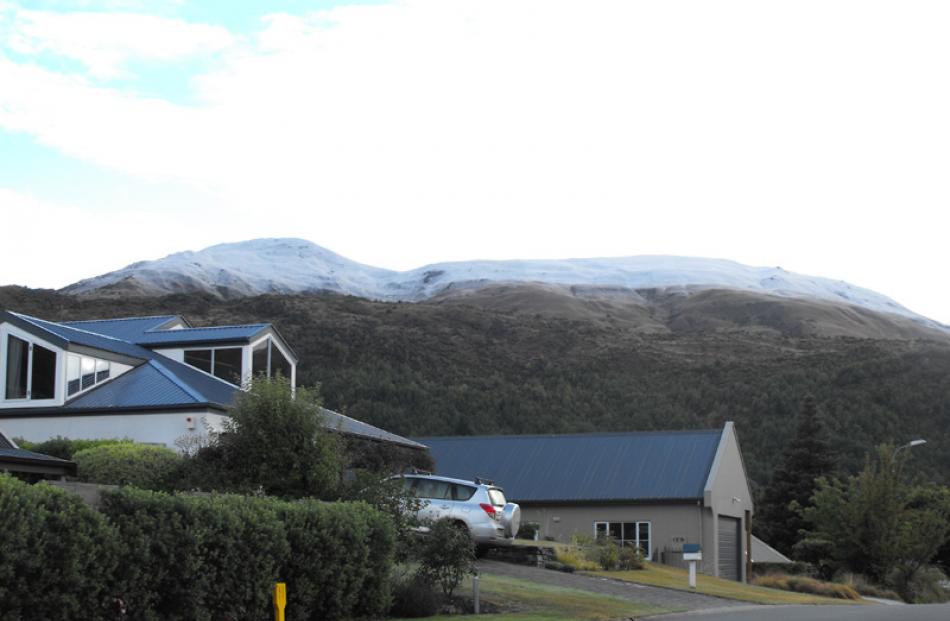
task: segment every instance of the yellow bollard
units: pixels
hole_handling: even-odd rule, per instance
[[[286,604],[286,583],[276,583],[274,588],[273,597],[276,621],[285,621],[285,615],[284,611]]]

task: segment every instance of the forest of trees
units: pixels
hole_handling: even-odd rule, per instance
[[[0,287],[0,308],[57,320],[167,313],[183,314],[195,325],[266,321],[274,323],[300,356],[298,384],[319,385],[326,406],[402,435],[505,434],[715,428],[727,420],[735,421],[750,477],[759,491],[765,487],[795,429],[807,394],[820,405],[838,470],[851,473],[859,471],[869,450],[883,442],[900,444],[914,437],[926,438],[929,444],[914,453],[915,477],[945,484],[950,476],[950,451],[932,449],[950,441],[950,341],[881,340],[795,336],[752,330],[674,332],[669,334],[641,334],[620,325],[522,313],[507,313],[458,304],[420,303],[383,303],[332,295],[266,296],[227,301],[193,294],[140,299],[81,299],[45,291]]]

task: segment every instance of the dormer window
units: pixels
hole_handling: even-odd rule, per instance
[[[273,340],[269,338],[254,347],[252,355],[252,370],[254,375],[263,374],[268,377],[274,377],[279,374],[289,380],[293,379],[292,376],[292,366],[290,362],[283,354],[278,346],[274,344]]]
[[[242,359],[243,353],[241,347],[231,347],[227,348],[201,349],[184,350],[184,362],[223,380],[239,386],[241,382]]]
[[[67,358],[66,381],[68,398],[109,379],[111,375],[111,366],[109,361],[89,357],[69,354]]]
[[[5,398],[9,400],[25,399],[40,400],[55,398],[56,352],[8,334],[7,347],[6,387]]]

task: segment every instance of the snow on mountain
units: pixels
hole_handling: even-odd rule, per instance
[[[277,238],[216,245],[197,252],[181,252],[153,261],[145,261],[68,286],[62,291],[72,294],[119,294],[158,295],[177,292],[204,291],[227,297],[280,293],[328,291],[379,300],[419,301],[451,290],[476,288],[496,283],[525,282],[611,288],[644,289],[679,287],[739,289],[784,297],[816,299],[864,307],[874,311],[899,314],[932,326],[939,325],[916,314],[886,296],[842,281],[790,273],[778,267],[752,267],[726,260],[668,256],[544,260],[470,261],[432,264],[402,273],[357,263],[306,240]]]

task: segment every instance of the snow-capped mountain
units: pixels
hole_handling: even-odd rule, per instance
[[[433,264],[402,272],[357,263],[303,239],[277,238],[216,245],[197,252],[180,252],[158,260],[138,262],[113,272],[78,282],[63,289],[65,293],[81,295],[153,295],[201,291],[224,297],[327,291],[386,301],[421,301],[453,290],[469,290],[500,283],[538,283],[611,289],[734,289],[782,297],[811,299],[862,307],[873,311],[902,315],[936,328],[937,323],[916,314],[884,295],[842,281],[790,273],[778,267],[751,267],[727,260],[669,256],[541,260],[470,261]]]

